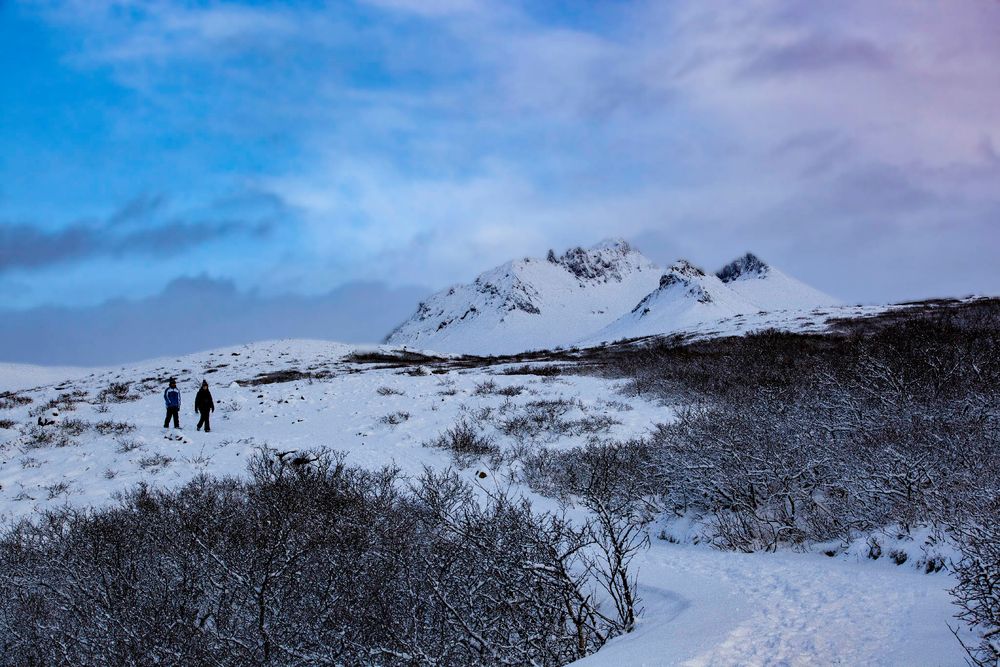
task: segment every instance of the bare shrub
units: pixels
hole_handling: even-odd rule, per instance
[[[11,409],[30,404],[34,401],[30,396],[22,395],[15,392],[8,392],[0,392],[0,409]]]
[[[552,365],[533,365],[525,364],[520,366],[508,367],[501,372],[506,375],[527,375],[550,376],[556,376],[561,374],[560,367]]]
[[[583,433],[590,434],[606,432],[611,428],[622,423],[622,422],[608,415],[589,415],[572,422],[571,430],[577,431]]]
[[[404,392],[388,386],[381,386],[376,389],[376,393],[381,396],[404,395]]]
[[[91,424],[90,423],[80,419],[65,419],[58,424],[60,429],[70,437],[76,437],[81,435],[91,428]]]
[[[100,403],[122,403],[135,401],[141,398],[139,394],[131,391],[132,383],[127,381],[121,382],[112,382],[98,393],[97,398]]]
[[[117,436],[115,440],[117,444],[116,448],[116,452],[123,454],[142,448],[142,444],[139,440],[122,436]]]
[[[996,518],[1000,509],[1000,497],[994,497],[991,502],[985,503],[982,511],[957,531],[962,558],[954,567],[957,583],[952,593],[955,604],[960,608],[957,618],[964,622],[975,638],[971,641],[958,631],[953,629],[973,663],[982,666],[994,666],[1000,664],[1000,528],[997,524]]]
[[[49,447],[64,447],[70,445],[72,442],[69,435],[65,431],[48,426],[30,425],[23,433],[22,438],[23,446],[27,449],[33,449]]]
[[[94,427],[97,432],[102,435],[124,435],[136,431],[136,425],[125,422],[117,422],[109,420],[97,422]]]
[[[9,529],[0,542],[0,665],[95,664],[242,665],[369,664],[390,665],[564,665],[593,652],[618,631],[595,603],[593,570],[580,556],[590,537],[557,516],[534,513],[526,502],[500,493],[479,501],[455,475],[428,473],[407,489],[394,470],[371,472],[347,467],[336,457],[314,451],[306,464],[297,465],[264,453],[251,460],[249,480],[198,478],[178,490],[155,490],[142,485],[125,495],[117,506],[83,513],[65,507]]]
[[[393,426],[401,424],[409,420],[411,416],[410,413],[403,411],[397,411],[384,416],[380,419],[381,423]]]
[[[465,419],[461,419],[451,427],[429,442],[427,446],[444,449],[452,453],[459,461],[463,463],[475,458],[494,455],[498,452],[498,448],[491,438],[482,434]]]
[[[172,463],[174,459],[165,455],[160,453],[156,453],[148,456],[141,457],[138,462],[139,466],[144,469],[168,467]]]
[[[498,386],[494,380],[490,379],[476,385],[473,393],[478,396],[491,395],[497,392]]]
[[[538,438],[544,434],[546,439],[553,440],[569,432],[572,426],[572,422],[564,418],[569,412],[577,407],[576,403],[566,399],[560,398],[531,401],[523,406],[509,417],[500,421],[499,428],[505,435],[521,438]]]
[[[62,482],[54,483],[50,485],[43,487],[46,491],[48,500],[52,500],[61,495],[68,493],[70,486],[69,482],[63,481]]]
[[[17,423],[10,419],[0,419],[0,429],[13,429],[16,424]]]

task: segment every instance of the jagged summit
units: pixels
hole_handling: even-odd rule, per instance
[[[747,278],[763,278],[767,276],[770,270],[769,265],[751,252],[747,253],[726,265],[716,273],[716,276],[725,283],[731,282],[735,280]]]
[[[582,281],[591,280],[609,281],[614,280],[619,282],[623,280],[623,276],[636,268],[636,263],[653,266],[624,239],[607,239],[589,248],[576,247],[569,249],[560,256],[556,256],[554,250],[549,250],[547,261],[563,267]]]

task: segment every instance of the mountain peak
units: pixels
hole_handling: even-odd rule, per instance
[[[668,270],[668,274],[673,273],[688,278],[692,278],[704,276],[707,274],[700,268],[688,261],[683,259],[680,259],[672,264]]]
[[[727,283],[743,278],[765,278],[770,270],[769,265],[751,252],[747,253],[723,267],[716,275],[722,282]]]
[[[613,237],[604,239],[591,247],[590,251],[616,250],[624,254],[632,253],[635,249],[624,238],[618,237]]]
[[[621,282],[626,276],[634,271],[653,267],[651,263],[623,239],[607,239],[587,249],[579,246],[569,249],[560,256],[556,256],[554,251],[550,250],[546,259],[551,263],[559,265],[571,273],[580,281]]]

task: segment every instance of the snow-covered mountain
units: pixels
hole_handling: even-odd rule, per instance
[[[386,343],[454,353],[497,354],[568,345],[585,334],[598,330],[618,317],[656,287],[661,271],[655,264],[622,240],[608,240],[588,249],[574,248],[557,257],[551,250],[547,259],[528,258],[503,264],[478,276],[473,283],[456,285],[434,295],[419,305],[416,313],[387,337]]]
[[[501,354],[579,344],[591,345],[614,340],[685,331],[740,332],[751,326],[802,326],[796,315],[836,305],[837,300],[794,279],[749,253],[724,266],[717,274],[709,274],[682,259],[672,265],[665,272],[623,240],[612,240],[587,249],[575,248],[558,257],[551,250],[546,260],[528,259],[507,263],[480,275],[472,284],[457,285],[436,294],[420,305],[416,313],[388,336],[386,343],[444,352],[482,354]]]
[[[816,313],[817,317],[810,317],[817,308],[828,308],[838,305],[837,300],[775,269],[750,252],[723,267],[717,274],[708,274],[683,259],[673,264],[662,277],[659,286],[630,311],[601,330],[580,340],[581,344],[597,344],[602,342],[679,332],[738,333],[761,327],[791,328],[811,319],[824,320],[826,313]]]
[[[708,274],[683,259],[670,266],[660,279],[659,286],[647,295],[630,311],[596,333],[583,339],[585,343],[595,343],[667,333],[695,328],[707,322],[717,322],[740,313],[753,312],[759,309],[715,275]]]
[[[806,310],[814,308],[841,305],[838,300],[797,280],[770,266],[752,253],[748,253],[726,265],[715,275],[732,290],[764,311],[793,310]]]

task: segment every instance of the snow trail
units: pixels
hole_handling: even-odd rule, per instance
[[[964,665],[962,650],[948,629],[951,607],[947,590],[953,583],[947,574],[925,575],[911,567],[897,566],[884,562],[855,562],[815,554],[777,553],[746,554],[716,551],[707,547],[655,543],[640,564],[639,582],[647,611],[634,633],[611,641],[600,652],[574,664],[580,667],[688,665],[692,667],[727,665]]]

